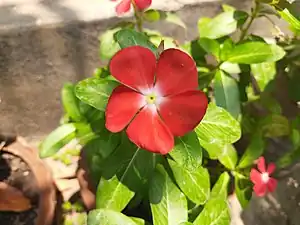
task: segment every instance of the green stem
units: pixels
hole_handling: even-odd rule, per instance
[[[135,3],[136,2],[132,0],[132,2],[131,0],[134,10],[134,14],[136,22],[137,30],[139,32],[143,32],[143,24],[142,13],[137,7]]]
[[[241,35],[239,39],[239,42],[243,40],[246,36],[254,20],[257,16],[259,12],[259,6],[260,6],[258,2],[254,1],[254,7],[250,16],[250,20],[249,21],[244,29],[241,29]]]

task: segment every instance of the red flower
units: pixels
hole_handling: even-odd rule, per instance
[[[174,136],[182,136],[191,131],[199,124],[205,114],[208,104],[207,99],[204,93],[198,90],[198,78],[196,66],[192,58],[185,53],[177,49],[169,49],[162,52],[158,61],[153,53],[149,49],[139,46],[133,46],[121,50],[113,57],[110,63],[110,70],[112,75],[123,84],[115,88],[109,99],[106,111],[106,128],[112,132],[120,132],[129,124],[126,131],[128,136],[131,141],[141,148],[157,153],[166,154],[171,151],[174,145]]]
[[[132,0],[122,0],[116,7],[116,13],[120,15],[129,11],[131,6]],[[139,10],[143,10],[147,8],[151,5],[152,1],[153,0],[133,0],[136,6]],[[117,1],[115,0],[110,0],[113,1]]]
[[[274,163],[270,163],[266,169],[265,159],[264,157],[260,157],[257,164],[258,170],[252,168],[250,174],[250,178],[253,183],[254,183],[254,187],[253,189],[257,196],[263,196],[268,192],[273,192],[276,188],[277,184],[277,180],[269,176],[275,171],[276,168]]]

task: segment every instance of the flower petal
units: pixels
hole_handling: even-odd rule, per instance
[[[267,185],[269,192],[274,192],[277,186],[277,180],[273,178],[269,178],[269,180],[267,184]]]
[[[122,0],[116,7],[116,11],[118,15],[120,15],[129,11],[131,6],[131,0]]]
[[[135,3],[138,9],[143,10],[147,8],[151,5],[152,1],[153,0],[135,0]]]
[[[176,95],[164,97],[162,101],[158,106],[158,110],[163,120],[171,131],[175,136],[182,136],[191,131],[197,126],[205,115],[208,104],[207,98],[203,92],[199,91],[190,91]]]
[[[255,184],[253,188],[254,191],[257,196],[261,197],[265,195],[267,191],[267,185],[265,184]]]
[[[264,157],[259,157],[257,164],[258,170],[262,173],[266,172],[265,159]]]
[[[277,166],[273,163],[270,163],[268,166],[267,171],[269,175],[273,173],[275,171],[276,167]]]
[[[130,46],[132,47],[125,48],[116,53],[113,57],[110,63],[110,71],[113,76],[123,84],[136,90],[143,91],[141,90],[149,89],[153,87],[154,80],[154,76],[156,64],[156,58],[154,54],[149,49],[139,46]]]
[[[261,173],[255,169],[253,168],[252,167],[250,174],[250,180],[255,184],[262,184],[263,182],[262,183]]]
[[[146,105],[137,116],[133,120],[130,124],[127,129],[127,134],[130,140],[138,146],[144,149],[155,153],[166,154],[171,151],[174,145],[174,138],[172,134],[168,128],[161,119],[158,114],[155,108],[154,109]]]
[[[125,128],[129,123],[138,111],[146,104],[144,96],[123,85],[116,87],[109,98],[108,103],[105,114],[106,114],[106,127],[109,131],[114,132],[119,132]]]
[[[177,49],[168,49],[163,51],[158,61],[156,73],[156,83],[155,85],[163,96],[167,96],[168,95],[181,93],[190,90],[196,90],[198,87],[198,75],[195,63],[189,55],[184,52]]]

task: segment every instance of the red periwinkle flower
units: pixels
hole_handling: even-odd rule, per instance
[[[118,15],[120,15],[129,11],[131,6],[132,0],[122,0],[116,7],[116,11]],[[151,5],[152,1],[153,0],[133,0],[136,6],[139,10],[143,10],[147,8]],[[113,1],[117,1],[115,0],[110,0]]]
[[[171,151],[174,145],[174,136],[182,136],[191,131],[198,125],[204,116],[207,108],[208,102],[204,93],[198,90],[198,76],[195,63],[189,55],[177,49],[170,49],[163,51],[158,60],[150,49],[139,46],[133,46],[121,50],[114,55],[110,63],[110,68],[111,74],[122,84],[116,87],[110,96],[106,110],[106,128],[112,132],[120,132],[128,125],[126,132],[130,140],[139,147],[155,153],[166,154]]]
[[[264,196],[266,193],[275,191],[277,184],[277,180],[269,176],[275,171],[276,168],[274,163],[270,163],[267,167],[267,170],[266,168],[265,159],[264,157],[260,157],[257,164],[258,170],[252,168],[250,174],[250,178],[251,180],[254,184],[254,192],[255,192],[257,196]]]

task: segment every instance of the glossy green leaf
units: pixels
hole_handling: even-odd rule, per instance
[[[106,106],[110,95],[115,87],[118,86],[118,83],[114,81],[106,79],[101,79],[94,77],[90,78],[88,78],[79,82],[76,86],[75,91],[77,97],[82,101],[94,107],[99,110],[104,111],[105,111]]]
[[[51,156],[58,152],[62,147],[68,143],[73,139],[76,137],[76,128],[75,124],[71,123],[67,124],[64,124],[57,128],[48,135],[42,142],[39,146],[39,156],[42,158],[50,157]]]
[[[140,218],[134,217],[130,217],[130,219],[134,221],[136,225],[150,225],[150,223],[149,223],[144,220]]]
[[[150,9],[146,11],[143,14],[143,18],[147,21],[151,22],[155,22],[161,19],[160,12],[156,10],[152,9]]]
[[[217,181],[214,185],[211,192],[211,198],[224,198],[222,199],[226,200],[228,196],[228,186],[230,181],[230,177],[228,173],[227,172],[223,172],[219,177]]]
[[[278,11],[278,12],[283,19],[288,22],[294,32],[295,31],[296,33],[300,32],[300,18],[298,19],[288,10],[290,9],[285,8],[284,10],[280,11]]]
[[[237,151],[236,150],[232,144],[228,144],[224,146],[222,153],[218,158],[221,163],[227,168],[231,170],[234,170],[236,166],[238,159]]]
[[[79,101],[75,94],[75,87],[74,85],[70,83],[66,83],[63,87],[61,93],[62,102],[64,109],[64,110],[68,116],[69,117],[74,121],[76,122],[83,121],[84,119],[84,118],[81,114],[79,106]]]
[[[231,53],[231,52],[233,49],[235,45],[235,44],[231,38],[227,38],[223,43],[223,44],[220,45],[220,60],[222,61],[226,61]]]
[[[241,135],[241,129],[238,121],[233,118],[227,111],[220,107],[218,107],[214,104],[210,103],[207,110],[206,114],[200,124],[196,128],[195,130],[199,139],[201,146],[207,150],[211,157],[216,159],[222,152],[222,147],[227,144],[231,144],[235,142],[240,139]]]
[[[194,225],[192,223],[188,222],[183,222],[178,225]]]
[[[206,38],[215,39],[228,35],[232,33],[236,30],[237,26],[237,22],[234,17],[234,11],[227,11],[229,12],[225,12],[221,13],[214,18],[213,19],[205,18],[201,18],[198,22],[198,24],[199,34],[201,38]]]
[[[208,200],[210,192],[210,180],[208,170],[202,167],[199,167],[195,170],[190,171],[172,160],[168,160],[170,166],[174,175],[175,179],[177,183],[180,188],[189,199],[196,204],[203,204]]]
[[[261,91],[264,91],[265,88],[268,83],[272,80],[273,80],[276,74],[276,67],[274,62],[264,62],[266,63],[255,64],[251,64],[251,70],[258,84]]]
[[[218,58],[219,58],[220,47],[220,43],[219,45],[218,41],[212,39],[206,38],[200,38],[199,41],[200,46],[208,53],[212,54],[213,55]]]
[[[135,193],[128,188],[127,186],[122,183],[122,176],[120,181],[117,176],[115,176],[107,180],[103,177],[100,180],[100,182],[97,189],[96,208],[105,208],[114,210],[120,212],[126,207],[130,200],[134,197]]]
[[[106,209],[97,209],[89,212],[87,222],[88,225],[137,225],[132,219],[128,217],[123,214],[112,210]]]
[[[121,140],[121,138],[120,134],[112,133],[108,131],[105,129],[97,138],[93,140],[88,143],[83,147],[83,151],[85,155],[87,163],[89,170],[89,172],[93,178],[93,181],[97,184],[98,184],[100,179],[101,173],[101,163],[102,165],[104,159],[108,157],[119,145]]]
[[[188,220],[187,201],[184,195],[177,187],[172,181],[167,173],[162,166],[158,165],[157,169],[153,177],[149,187],[150,188],[149,193],[149,197],[152,214],[153,220],[153,225],[170,225],[179,224]]]
[[[285,136],[289,135],[290,131],[290,129],[289,122],[287,118],[283,116],[275,114],[271,115],[269,115],[260,121],[260,126],[265,137],[276,137]]]
[[[247,147],[245,152],[241,158],[238,165],[238,168],[245,168],[252,165],[256,159],[262,155],[265,148],[265,142],[261,134],[260,133],[256,133],[252,138],[248,147]]]
[[[125,135],[124,135],[121,143],[115,151],[105,159],[101,165],[102,177],[100,183],[101,188],[98,186],[96,204],[98,208],[109,208],[120,211],[124,209],[131,199],[135,192],[143,191],[143,188],[152,174],[156,165],[156,155],[147,151],[138,148],[129,141]]]
[[[205,205],[203,210],[193,223],[195,225],[229,225],[230,223],[230,218],[229,209],[227,203],[227,201],[222,198],[211,198]]]
[[[175,140],[175,145],[172,151],[169,153],[174,160],[181,166],[189,170],[195,170],[200,167],[201,167],[202,163],[202,147],[201,147],[196,133],[193,131],[182,137],[177,137]]]
[[[249,180],[245,178],[241,175],[237,173],[235,173],[235,193],[242,207],[242,208],[246,208],[252,196],[253,185]]]
[[[281,59],[285,56],[285,52],[282,48],[278,46],[273,44],[269,44],[262,42],[247,42],[235,46],[229,54],[228,52],[227,58],[223,60],[226,61],[233,63],[252,64],[254,64],[266,62],[273,62],[277,61]]]
[[[241,70],[238,64],[231,63],[227,62],[223,62],[220,66],[220,69],[230,74],[237,74],[241,73]]]
[[[214,93],[216,105],[225,109],[229,112],[230,112],[233,117],[237,119],[239,117],[241,109],[240,108],[241,103],[240,102],[240,98],[239,89],[237,83],[233,78],[226,74],[221,70],[217,70],[215,77],[214,84]]]
[[[119,27],[117,28],[105,31],[99,38],[100,43],[99,52],[100,58],[103,60],[107,60],[111,59],[114,54],[120,50],[120,46],[119,45],[114,39],[114,34],[117,32],[122,28]]]
[[[116,33],[114,37],[115,39],[119,44],[121,48],[124,48],[132,46],[141,46],[145,47],[149,49],[156,55],[157,55],[157,49],[155,45],[149,41],[149,38],[143,33],[138,32],[132,29],[122,29]]]

